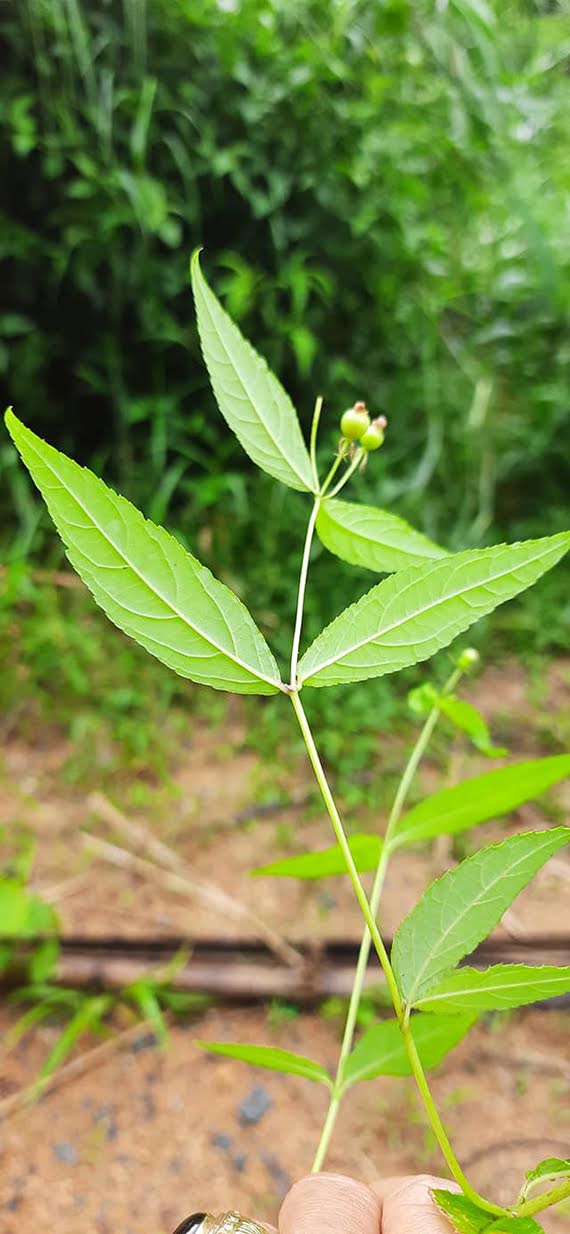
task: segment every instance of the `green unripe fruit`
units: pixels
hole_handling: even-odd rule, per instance
[[[354,406],[348,409],[343,413],[340,424],[342,436],[349,441],[360,441],[363,435],[370,426],[370,418],[364,402],[357,402]]]
[[[383,417],[380,417],[372,422],[369,427],[360,439],[360,447],[369,452],[374,451],[380,448],[384,441],[384,433],[385,421]]]
[[[467,671],[476,667],[480,661],[480,655],[476,649],[470,647],[464,649],[461,653],[458,659],[457,664],[460,669],[464,671]]]

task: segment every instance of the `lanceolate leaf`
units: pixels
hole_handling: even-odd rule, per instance
[[[347,1060],[342,1083],[347,1087],[364,1080],[369,1080],[381,1075],[405,1076],[412,1073],[402,1034],[396,1020],[389,1020],[375,1025],[364,1033]],[[424,1068],[428,1069],[437,1067],[449,1051],[460,1042],[474,1022],[476,1017],[472,1015],[441,1017],[433,1017],[418,1015],[411,1019],[412,1033]]]
[[[464,1195],[439,1189],[433,1189],[431,1193],[434,1200],[438,1207],[449,1219],[457,1234],[482,1234],[493,1219],[489,1212],[480,1208]]]
[[[504,756],[507,752],[505,747],[495,747],[492,743],[486,722],[476,707],[465,701],[450,695],[440,695],[437,700],[440,710],[456,727],[470,738],[476,748],[488,757],[495,758]]]
[[[266,1069],[300,1076],[313,1081],[322,1083],[331,1088],[331,1077],[320,1064],[300,1055],[276,1048],[235,1043],[225,1043],[209,1042],[198,1040],[197,1044],[208,1052],[240,1060]]]
[[[493,966],[483,971],[464,967],[448,975],[434,988],[417,1000],[415,1005],[423,1011],[450,1013],[468,1011],[481,1012],[491,1010],[505,1010],[570,993],[570,967],[542,966],[533,967],[519,964]]]
[[[469,858],[431,885],[397,931],[392,950],[392,962],[402,995],[407,1005],[413,1006],[423,994],[431,993],[445,974],[478,945],[497,924],[513,900],[551,856],[570,840],[570,828],[560,827],[546,831],[516,835],[498,844],[492,845]]]
[[[318,852],[307,853],[283,859],[256,869],[252,871],[254,876],[288,877],[306,880],[314,880],[326,877],[347,874],[346,864],[340,847],[336,844]],[[358,871],[366,872],[377,869],[382,845],[381,837],[373,835],[359,834],[349,838],[349,847]]]
[[[21,456],[41,492],[64,543],[70,561],[110,619],[157,658],[180,675],[215,688],[245,694],[272,694],[279,689],[279,671],[268,645],[238,597],[217,580],[168,533],[143,518],[142,514],[94,475],[41,440],[8,412],[5,421]]]
[[[446,550],[435,544],[396,515],[374,507],[332,499],[324,499],[317,518],[316,529],[321,541],[328,550],[346,562],[378,572],[388,573],[414,565],[422,565],[428,560],[438,559],[448,555]]]
[[[506,1216],[498,1218],[475,1204],[464,1195],[434,1188],[431,1193],[437,1205],[448,1218],[457,1234],[541,1234],[542,1227],[532,1218]]]
[[[418,842],[443,834],[456,834],[476,825],[501,816],[517,808],[523,803],[536,797],[570,774],[570,755],[559,755],[550,757],[526,761],[502,768],[468,779],[453,787],[434,794],[409,811],[401,820],[393,843],[397,845]]]
[[[551,537],[457,554],[424,566],[405,569],[379,584],[332,622],[310,646],[299,664],[299,682],[317,687],[327,686],[380,676],[428,658],[483,616],[528,587],[557,562],[570,547],[570,532]]]
[[[215,396],[222,414],[249,456],[260,468],[293,489],[304,491],[314,489],[310,461],[294,407],[282,386],[221,306],[201,272],[198,252],[192,259],[191,272],[201,346]]]
[[[408,695],[408,704],[414,715],[425,716],[436,706],[451,722],[454,726],[467,734],[475,746],[488,757],[503,757],[507,752],[506,748],[493,747],[487,724],[477,708],[453,695],[439,693],[433,684],[426,682],[412,689]]]
[[[538,1185],[546,1183],[552,1183],[570,1178],[570,1159],[548,1158],[542,1161],[534,1168],[526,1173],[526,1179],[522,1194],[525,1199]]]

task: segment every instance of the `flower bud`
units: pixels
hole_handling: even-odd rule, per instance
[[[340,423],[341,432],[344,438],[350,441],[359,441],[370,425],[370,417],[364,402],[358,401],[354,405],[343,413]]]
[[[480,656],[478,651],[475,648],[469,647],[463,650],[458,658],[457,663],[458,668],[465,672],[475,668],[480,663]]]

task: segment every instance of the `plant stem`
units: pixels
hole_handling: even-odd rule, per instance
[[[340,848],[361,910],[383,970],[393,1004],[401,1029],[412,1071],[435,1136],[452,1175],[464,1192],[472,1201],[488,1211],[501,1215],[505,1215],[505,1210],[489,1202],[471,1187],[457,1160],[434,1102],[409,1024],[405,1020],[404,1007],[387,951],[358,873],[335,801],[331,790],[305,713],[298,692],[293,691],[290,696],[316,778]],[[338,1112],[336,1108],[327,1117],[329,1138]]]
[[[316,400],[311,427],[310,440],[310,457],[312,472],[315,488],[315,493],[319,492],[319,480],[316,453],[316,448],[318,429],[323,403],[323,400],[320,395]]]
[[[376,922],[373,916],[351,852],[338,810],[316,747],[309,724],[297,691],[293,691],[289,696],[293,705],[315,775],[340,848],[360,907],[382,965],[393,1002],[398,1011],[399,1017],[403,1017],[403,1005],[384,943]]]
[[[354,979],[336,1073],[328,1111],[324,1122],[311,1171],[315,1173],[321,1170],[340,1108],[342,1097],[342,1089],[345,1063],[351,1051],[361,997],[367,970],[371,943],[371,936],[367,927],[361,943]],[[375,912],[372,897],[370,903],[371,912]],[[378,870],[375,885],[378,881]]]
[[[314,1173],[321,1169],[341,1104],[344,1066],[352,1048],[358,1013],[368,966],[372,939],[369,930],[365,927],[360,947],[333,1089],[328,1112],[323,1127],[312,1168]],[[397,826],[408,793],[419,764],[428,745],[440,715],[439,707],[435,705],[430,711],[411,753],[398,786],[390,813],[381,853],[375,876],[370,899],[370,910],[376,920],[377,918],[391,851],[390,840]],[[462,674],[460,669],[455,669],[443,688],[442,693],[446,694],[454,689]]]
[[[341,1102],[341,1096],[333,1091],[330,1101],[329,1107],[325,1118],[320,1139],[311,1168],[311,1173],[317,1173],[321,1171],[324,1163],[325,1158],[340,1108]]]
[[[506,1210],[485,1199],[469,1183],[456,1158],[448,1136],[434,1101],[425,1072],[418,1053],[409,1022],[400,1022],[400,1026],[415,1081],[420,1094],[434,1134],[450,1171],[465,1195],[480,1207],[494,1214],[505,1215]]]
[[[352,462],[346,472],[331,493],[327,494],[331,497],[335,497],[348,482],[360,464],[364,455],[364,451],[360,448],[356,453]]]
[[[290,678],[290,687],[293,692],[296,688],[296,680],[298,659],[303,620],[304,602],[310,555],[316,520],[320,506],[320,497],[316,496],[307,528],[299,578],[297,607],[291,657]]]
[[[345,458],[348,450],[348,443],[343,439],[339,447],[338,451],[331,467],[320,489],[320,497],[324,496],[341,464]]]
[[[517,1205],[512,1211],[519,1217],[529,1217],[570,1197],[570,1180],[567,1179],[547,1191]]]

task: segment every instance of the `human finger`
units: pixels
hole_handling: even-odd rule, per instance
[[[297,1182],[289,1192],[283,1203],[278,1220],[279,1234],[333,1234],[380,1234],[380,1201],[370,1188],[355,1180],[344,1176],[324,1173],[311,1175]]]
[[[382,1234],[449,1234],[449,1224],[446,1218],[440,1214],[430,1193],[433,1187],[458,1192],[457,1184],[426,1174],[414,1176],[384,1179],[373,1187],[380,1201],[382,1214],[381,1226]]]

